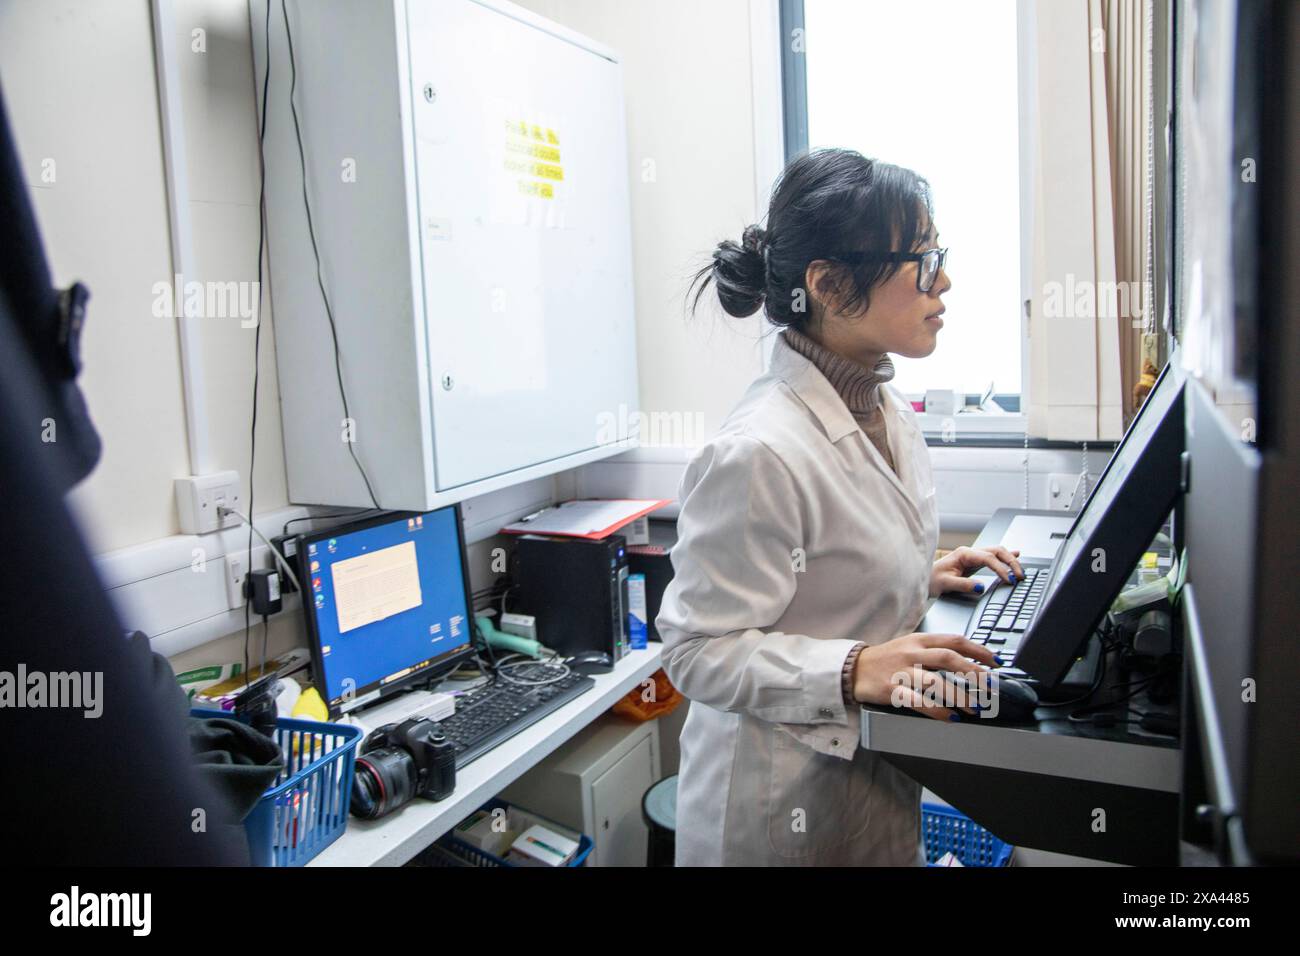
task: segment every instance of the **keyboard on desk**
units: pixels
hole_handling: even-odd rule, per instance
[[[457,698],[455,714],[439,722],[439,727],[455,747],[457,770],[592,688],[595,682],[589,677],[572,672],[556,682],[534,686],[512,684],[503,679]],[[520,680],[544,678],[546,665],[539,664],[536,673],[531,676],[528,667],[514,669],[511,675]]]
[[[1021,640],[1037,612],[1048,577],[1048,568],[1024,568],[1025,577],[1012,587],[1000,583],[977,608],[968,625],[966,636],[977,643],[983,644],[1000,656],[1006,665],[1012,665]],[[1002,672],[1014,677],[1014,666]]]

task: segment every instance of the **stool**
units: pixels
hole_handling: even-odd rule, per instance
[[[645,792],[642,802],[642,814],[649,831],[647,846],[647,867],[673,867],[675,862],[675,818],[678,776],[674,774],[655,783]]]

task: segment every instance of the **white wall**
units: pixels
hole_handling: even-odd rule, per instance
[[[525,0],[519,4],[611,47],[623,57],[628,128],[641,405],[644,411],[701,416],[703,441],[716,430],[751,380],[762,371],[761,319],[736,320],[724,314],[710,298],[695,318],[687,320],[684,299],[690,275],[706,262],[719,239],[739,239],[744,227],[757,220],[749,0]]]
[[[118,549],[179,533],[171,480],[190,473],[176,322],[152,316],[155,283],[173,280],[150,10],[147,0],[54,0],[0,5],[0,72],[24,170],[58,285],[83,280],[92,292],[85,335],[82,385],[106,452],[97,470],[72,494],[96,552]],[[258,174],[247,8],[243,0],[178,0],[175,6],[180,59],[196,263],[205,279],[252,282],[256,276]],[[201,321],[209,426],[214,469],[235,469],[247,483],[253,333],[233,318]],[[264,334],[256,498],[259,512],[284,506],[286,498],[274,364],[274,336]],[[205,30],[206,52],[191,52],[191,31]],[[55,182],[41,182],[42,163],[55,161]]]
[[[259,168],[248,10],[246,0],[174,0],[175,45],[178,49],[190,200],[188,206],[199,278],[225,282],[255,282],[257,275]],[[234,318],[205,318],[200,322],[208,432],[214,470],[237,469],[247,487],[254,331]],[[258,513],[283,507],[287,501],[276,368],[274,325],[269,288],[265,289],[259,387],[255,509]],[[194,30],[202,30],[207,52],[193,52]],[[286,103],[278,115],[288,116]]]
[[[0,3],[0,78],[57,284],[83,280],[93,292],[84,344],[83,388],[106,449],[101,465],[71,496],[96,553],[129,554],[180,534],[171,481],[189,472],[178,332],[174,320],[152,316],[155,283],[173,279],[150,5],[146,0],[45,0]],[[642,409],[680,414],[700,428],[686,438],[701,441],[713,432],[762,364],[759,321],[732,321],[711,303],[690,321],[683,310],[687,281],[721,237],[737,237],[757,216],[748,0],[694,4],[679,0],[531,0],[525,6],[620,50],[625,66]],[[258,168],[248,9],[245,0],[174,0],[174,41],[179,60],[195,264],[199,280],[250,282],[256,278]],[[247,486],[253,335],[234,318],[200,320],[207,435],[214,469],[236,469]],[[268,297],[263,326],[255,505],[259,517],[287,505],[275,365],[273,323]],[[183,654],[181,663],[233,659],[243,633]],[[297,639],[297,613],[283,615],[271,630],[273,650]],[[241,622],[221,608],[203,632]],[[55,160],[55,181],[41,182],[45,159]]]
[[[99,468],[73,496],[93,520],[90,529],[100,550],[174,534],[176,525],[171,479],[188,470],[176,325],[151,317],[152,285],[170,273],[169,243],[148,3],[105,0],[54,0],[0,5],[0,81],[56,283],[64,286],[81,279],[92,291],[83,343],[85,369],[81,381],[106,450]],[[54,161],[54,183],[41,182],[45,161]]]
[[[176,323],[150,315],[154,283],[172,278],[149,7],[145,0],[54,0],[0,6],[0,72],[57,282],[85,281],[94,294],[86,334],[84,389],[107,448],[103,463],[76,493],[98,552],[126,547],[179,532],[170,481],[188,471]],[[751,102],[749,1],[733,0],[696,4],[680,0],[530,0],[524,5],[614,47],[624,56],[630,143],[641,400],[645,410],[701,414],[704,437],[711,433],[761,367],[759,320],[738,321],[721,314],[711,302],[692,320],[683,311],[687,280],[721,238],[736,237],[756,216]],[[203,279],[252,281],[256,274],[258,168],[247,6],[243,0],[176,0],[175,25],[180,58],[195,254]],[[234,319],[205,319],[200,323],[213,466],[247,475],[253,332]],[[286,504],[273,337],[264,333],[256,495],[259,513]],[[38,176],[45,157],[57,160],[57,182],[43,185]],[[205,30],[206,52],[192,52],[192,30]]]

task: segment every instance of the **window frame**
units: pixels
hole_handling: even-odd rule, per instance
[[[1033,120],[1038,105],[1034,83],[1035,51],[1033,41],[1033,0],[1017,0],[1018,89],[1020,185],[1020,280],[1022,298],[1020,340],[1021,391],[1017,394],[1001,393],[993,396],[1004,409],[1014,404],[1016,411],[1002,414],[963,413],[953,417],[956,438],[947,444],[977,444],[983,447],[1022,444],[1027,430],[1030,374],[1027,310],[1032,297],[1031,241],[1034,215],[1032,190],[1035,124]],[[806,50],[794,51],[795,30],[805,31],[805,0],[777,0],[781,42],[780,57],[784,158],[787,163],[809,149]],[[947,417],[918,413],[918,423],[929,442],[940,440]],[[961,395],[966,404],[979,401],[979,395]],[[906,393],[908,401],[921,401],[925,395]]]

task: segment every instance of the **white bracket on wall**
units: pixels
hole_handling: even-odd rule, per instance
[[[178,59],[178,35],[175,13],[175,0],[153,0],[151,5],[156,73],[171,246],[171,270],[177,283],[195,271],[191,223],[180,63]],[[190,313],[189,297],[179,298],[182,314],[176,316],[179,341],[189,463],[192,474],[207,474],[211,467],[202,338],[199,333],[198,318]]]

